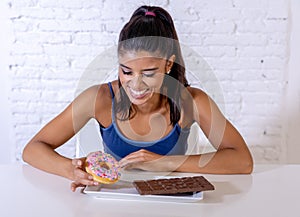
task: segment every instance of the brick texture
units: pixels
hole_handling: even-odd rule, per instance
[[[282,104],[284,99],[285,83],[285,76],[288,59],[289,15],[289,6],[288,1],[282,0],[193,0],[187,1],[179,0],[156,0],[150,4],[164,6],[173,16],[180,40],[187,49],[185,53],[189,73],[190,82],[204,88],[220,105],[223,111],[228,118],[239,130],[247,142],[254,156],[256,162],[280,162],[284,160],[284,146],[282,142],[283,125],[281,117]],[[21,152],[24,146],[35,133],[71,102],[74,97],[84,71],[97,56],[116,44],[118,34],[121,28],[129,18],[134,9],[142,4],[137,0],[124,1],[110,0],[67,0],[63,1],[43,0],[7,0],[7,6],[10,10],[10,20],[13,30],[12,48],[10,54],[12,62],[8,63],[11,82],[10,100],[13,122],[13,131],[15,139],[15,161],[21,161]],[[71,139],[64,147],[59,149],[62,154],[73,157],[75,153],[75,139]],[[198,58],[209,68],[213,76],[208,78],[204,76],[196,63]],[[107,66],[107,74],[111,73],[116,66]],[[212,89],[214,82],[218,82],[216,87]],[[196,83],[193,77],[198,79]]]

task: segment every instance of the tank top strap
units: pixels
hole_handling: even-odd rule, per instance
[[[114,94],[114,93],[111,82],[108,82],[109,89],[112,97],[113,100],[115,95]]]
[[[112,99],[112,124],[114,125],[115,120],[115,116],[114,109],[115,111],[114,104],[114,98],[115,96],[111,82],[108,82],[108,84],[110,92]]]

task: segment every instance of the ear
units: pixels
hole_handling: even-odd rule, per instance
[[[176,57],[174,54],[171,56],[170,57],[167,61],[166,64],[166,72],[171,70],[172,67],[174,63]]]

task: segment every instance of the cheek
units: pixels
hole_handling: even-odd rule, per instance
[[[128,80],[121,71],[119,71],[118,76],[120,81],[122,85],[127,82],[128,82]]]
[[[147,78],[145,79],[145,83],[150,87],[158,89],[161,87],[164,79],[164,75],[162,74],[160,75],[158,75],[154,78]]]

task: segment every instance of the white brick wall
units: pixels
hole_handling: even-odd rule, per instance
[[[227,116],[240,131],[245,138],[251,149],[257,162],[282,162],[286,160],[285,145],[282,141],[283,129],[283,122],[281,114],[285,91],[288,56],[289,22],[289,0],[191,0],[187,1],[179,0],[156,0],[150,4],[164,6],[173,16],[181,42],[191,48],[202,56],[212,68],[221,85],[225,100],[225,112]],[[142,4],[137,0],[124,1],[112,0],[67,0],[63,1],[47,0],[6,0],[10,11],[10,19],[13,30],[13,42],[10,54],[12,60],[8,64],[11,82],[10,95],[10,102],[16,147],[15,160],[19,161],[22,148],[28,141],[42,126],[56,115],[73,99],[78,81],[84,70],[91,61],[106,48],[112,46],[116,43],[119,31],[135,9]],[[66,147],[60,150],[63,154],[74,156],[74,140],[71,140]],[[142,1],[146,4],[151,1]]]

